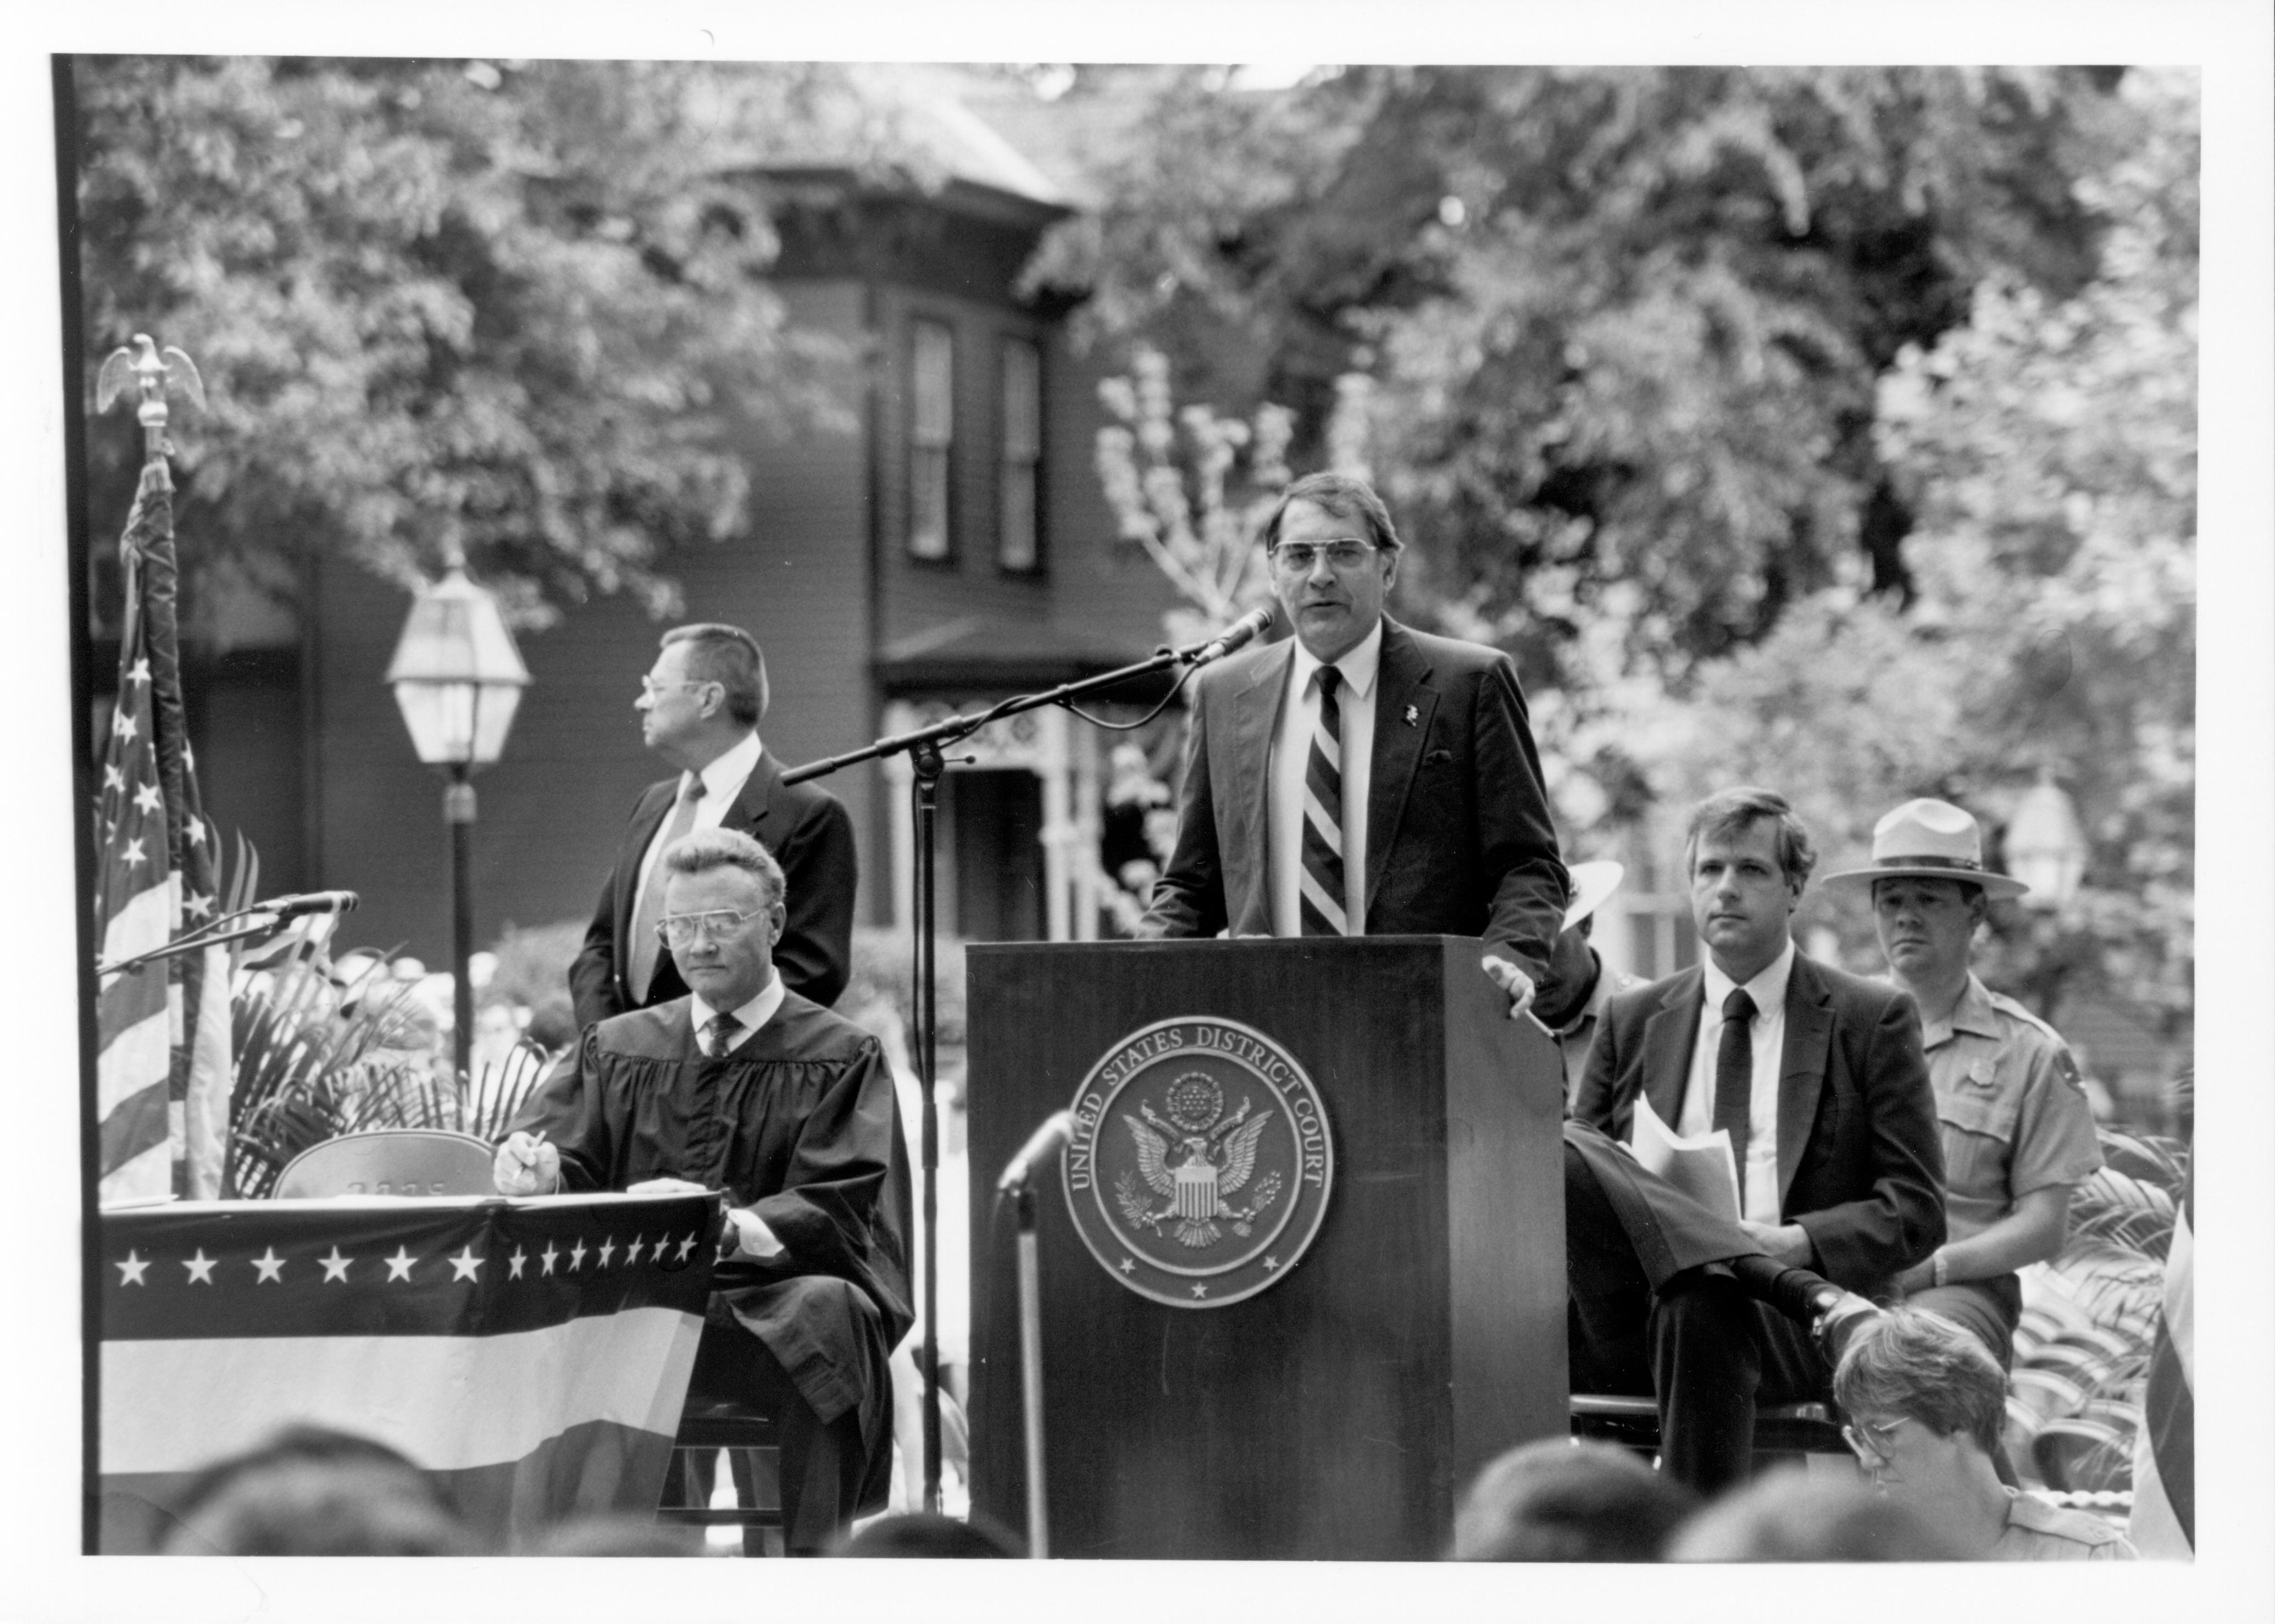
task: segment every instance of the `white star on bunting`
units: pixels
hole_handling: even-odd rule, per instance
[[[514,1253],[509,1258],[510,1279],[518,1279],[522,1277],[526,1259],[526,1254],[518,1245]]]
[[[697,1235],[692,1232],[678,1244],[677,1250],[679,1259],[683,1264],[689,1258],[699,1239]]]
[[[1122,1273],[1126,1275],[1134,1272],[1135,1265],[1133,1260],[1130,1258],[1125,1256],[1118,1265]]]
[[[461,1253],[449,1258],[454,1271],[453,1280],[478,1280],[477,1271],[486,1259],[472,1255],[470,1242],[462,1250]]]
[[[157,785],[154,783],[141,785],[134,793],[134,800],[137,810],[146,813],[156,813],[162,808],[162,797]]]
[[[183,1265],[189,1273],[188,1283],[199,1283],[212,1284],[212,1272],[219,1259],[207,1258],[200,1247],[191,1259],[183,1260]]]
[[[107,790],[113,789],[123,792],[126,787],[126,781],[123,773],[116,764],[106,764],[104,770],[104,786]]]
[[[555,1272],[555,1263],[560,1254],[549,1240],[548,1247],[541,1256],[543,1265],[542,1274],[550,1275]]]
[[[1280,1266],[1275,1257],[1267,1255],[1264,1260],[1263,1265],[1267,1273],[1274,1272]]]
[[[1197,1299],[1205,1298],[1207,1291],[1206,1286],[1202,1284],[1194,1284],[1191,1288],[1192,1295]]]
[[[132,712],[122,710],[116,714],[113,724],[115,735],[122,738],[131,740],[138,736],[138,724]]]
[[[348,1266],[353,1261],[353,1258],[343,1256],[336,1243],[328,1257],[317,1260],[324,1270],[324,1280],[328,1282],[336,1281],[345,1283]]]
[[[257,1283],[268,1282],[281,1283],[281,1269],[284,1260],[277,1257],[272,1246],[265,1250],[263,1257],[250,1260],[258,1272]]]
[[[612,1235],[605,1238],[598,1255],[598,1267],[605,1269],[608,1265],[611,1255],[616,1249]]]
[[[586,1250],[581,1241],[581,1237],[578,1237],[576,1244],[570,1254],[569,1268],[573,1272],[580,1267]]]
[[[201,894],[194,894],[186,898],[184,904],[185,913],[201,919],[206,918],[212,912],[213,898]]]
[[[140,865],[147,860],[141,838],[138,836],[129,841],[122,851],[122,861],[130,865]]]
[[[152,678],[147,658],[139,658],[129,669],[127,679],[130,683],[140,684],[148,683]]]
[[[143,1274],[149,1265],[148,1260],[140,1260],[137,1251],[131,1250],[126,1258],[113,1263],[122,1273],[122,1288],[126,1285],[144,1286]]]
[[[417,1259],[408,1253],[406,1248],[399,1244],[397,1254],[386,1259],[389,1270],[388,1280],[409,1280],[411,1269]]]

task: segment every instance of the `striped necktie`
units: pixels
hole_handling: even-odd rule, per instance
[[[708,1057],[716,1058],[725,1055],[733,1039],[742,1029],[742,1023],[732,1013],[722,1012],[714,1016],[706,1026],[704,1033],[704,1052]]]
[[[1301,935],[1347,934],[1349,928],[1345,905],[1341,713],[1337,697],[1342,675],[1334,666],[1321,666],[1316,674],[1319,697],[1319,712],[1309,746],[1304,789],[1299,903]]]
[[[661,858],[663,851],[692,831],[698,804],[705,790],[700,775],[684,776],[669,825],[659,835],[656,861],[650,868],[638,903],[631,931],[628,986],[635,1007],[646,1005],[661,948],[656,929],[662,917],[666,877]]]

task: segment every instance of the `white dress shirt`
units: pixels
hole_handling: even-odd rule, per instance
[[[1778,1182],[1778,1099],[1782,1058],[1787,994],[1795,949],[1789,937],[1779,957],[1743,986],[1757,1007],[1751,1031],[1752,1061],[1746,1164],[1742,1170],[1742,1217],[1759,1224],[1780,1223]],[[1717,1059],[1724,1022],[1721,1007],[1737,984],[1720,970],[1709,953],[1704,961],[1704,1006],[1676,1132],[1685,1137],[1711,1133],[1713,1127]]]
[[[759,762],[763,748],[756,730],[709,763],[697,776],[703,787],[689,834],[718,828]],[[673,824],[672,806],[669,806],[642,859],[639,886],[634,894],[634,918],[638,918],[638,903],[653,877],[661,855],[664,836]],[[691,774],[683,774],[674,798],[684,792]]]
[[[775,1016],[782,1005],[786,990],[781,975],[776,971],[759,995],[730,1012],[741,1026],[730,1038],[725,1051],[731,1054]],[[786,1250],[764,1220],[747,1208],[730,1209],[729,1219],[738,1234],[737,1249],[742,1255],[763,1260]],[[701,1048],[702,1034],[718,1013],[698,994],[691,994],[691,1018]]]
[[[729,1012],[740,1024],[739,1030],[730,1037],[726,1052],[731,1054],[775,1016],[783,1001],[786,988],[778,971],[771,977],[766,987],[751,1001]],[[707,1003],[700,994],[692,994],[691,1019],[699,1040],[711,1021],[720,1013]]]
[[[1311,741],[1319,714],[1319,691],[1313,678],[1322,663],[1296,639],[1284,699],[1273,744],[1268,792],[1267,866],[1274,935],[1299,936],[1304,793]],[[1342,680],[1339,695],[1345,911],[1349,935],[1364,934],[1364,898],[1368,800],[1374,725],[1374,696],[1384,627],[1379,620],[1367,636],[1334,662]]]

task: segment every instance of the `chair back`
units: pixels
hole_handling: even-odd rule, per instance
[[[487,1142],[470,1135],[448,1130],[413,1129],[357,1132],[319,1143],[294,1158],[279,1176],[276,1190],[277,1198],[299,1198],[351,1195],[412,1196],[495,1195],[492,1148]]]

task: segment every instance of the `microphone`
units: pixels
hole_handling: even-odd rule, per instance
[[[289,895],[254,903],[247,911],[268,913],[280,919],[320,913],[344,913],[353,910],[359,904],[359,894],[347,890],[333,890]]]
[[[1239,650],[1271,627],[1275,617],[1273,607],[1266,605],[1259,608],[1241,617],[1228,627],[1214,639],[1205,645],[1191,657],[1190,663],[1196,667],[1211,662]]]
[[[1036,1171],[1069,1141],[1075,1126],[1071,1111],[1062,1109],[1046,1119],[1006,1167],[996,1186],[998,1195],[1015,1194],[1025,1189]]]

